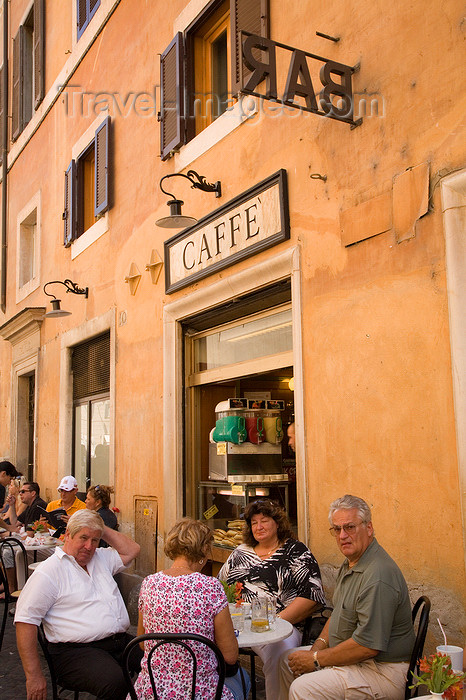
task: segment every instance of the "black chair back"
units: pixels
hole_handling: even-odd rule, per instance
[[[155,651],[162,646],[167,645],[176,645],[182,647],[188,654],[192,661],[192,672],[191,693],[188,698],[195,700],[195,691],[197,671],[197,659],[194,651],[187,642],[192,641],[203,644],[212,650],[216,657],[217,663],[218,680],[214,700],[221,700],[225,677],[225,663],[222,655],[215,643],[202,635],[186,633],[172,634],[174,633],[148,633],[136,637],[128,643],[124,651],[122,660],[123,670],[128,687],[128,690],[132,700],[138,700],[131,680],[131,676],[129,668],[129,661],[132,650],[141,643],[147,641],[154,641],[156,642],[149,652],[147,660],[148,670],[152,691],[154,696],[154,700],[158,699],[156,688],[156,679],[154,678],[152,666],[152,658]]]
[[[419,686],[411,689],[409,687],[413,682],[413,672],[419,673],[419,663],[422,656],[428,627],[431,604],[430,599],[426,596],[421,596],[414,604],[412,612],[412,617],[413,625],[415,625],[417,617],[419,616],[417,633],[410,660],[405,689],[405,700],[412,698],[417,697],[419,692]]]
[[[27,552],[21,540],[14,537],[8,537],[0,541],[0,564],[5,572],[5,553],[10,551],[13,566],[16,570],[16,560],[15,556],[18,548],[22,550],[24,571],[24,581],[28,580],[28,561]],[[10,603],[14,591],[9,590],[8,581],[7,580],[5,590],[5,599],[7,599],[7,592],[9,601]],[[6,573],[5,574],[5,578],[7,578]]]
[[[5,576],[3,572],[3,569],[0,565],[0,584],[3,588],[4,594],[4,598],[0,600],[3,604],[3,613],[1,626],[0,631],[0,652],[2,647],[8,613],[8,584]]]

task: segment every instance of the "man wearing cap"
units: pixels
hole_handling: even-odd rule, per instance
[[[61,494],[61,498],[50,502],[47,506],[46,510],[49,512],[62,507],[65,510],[68,517],[72,515],[79,510],[87,508],[84,502],[77,498],[76,494],[78,490],[78,485],[74,476],[67,476],[63,477],[57,490]]]
[[[127,689],[121,665],[121,655],[131,637],[127,632],[130,622],[126,608],[114,578],[115,574],[125,569],[139,555],[140,547],[131,538],[105,526],[100,516],[95,511],[84,509],[73,514],[68,521],[63,548],[56,548],[53,555],[43,562],[25,584],[17,603],[15,618],[17,644],[26,677],[27,700],[47,700],[47,685],[41,667],[37,646],[37,629],[42,623],[58,682],[67,688],[89,693],[103,700],[125,700]],[[109,548],[97,548],[101,537],[108,543]],[[141,661],[142,651],[137,661]]]

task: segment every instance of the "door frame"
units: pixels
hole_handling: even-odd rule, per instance
[[[262,287],[268,286],[287,278],[291,278],[291,288],[293,331],[294,400],[296,429],[296,470],[297,494],[298,538],[307,544],[309,531],[304,420],[304,392],[303,379],[301,263],[299,246],[294,246],[264,261],[196,291],[188,288],[187,294],[165,306],[163,314],[163,422],[166,427],[164,445],[164,496],[162,509],[163,539],[173,525],[183,514],[183,481],[184,437],[183,414],[184,397],[183,334],[181,322],[186,319]],[[165,560],[161,553],[158,568],[164,568]]]

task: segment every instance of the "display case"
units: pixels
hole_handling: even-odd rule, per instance
[[[250,501],[263,497],[279,503],[289,512],[289,482],[285,475],[281,473],[281,480],[251,482],[238,480],[233,483],[222,481],[203,481],[198,483],[198,516],[200,520],[207,521],[214,532],[215,540],[213,550],[213,560],[219,562],[225,562],[232,550],[242,541],[240,535],[242,528],[241,515]]]

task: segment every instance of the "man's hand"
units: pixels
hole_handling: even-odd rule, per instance
[[[39,674],[32,677],[26,679],[27,700],[47,700],[47,689],[46,680],[43,674]]]
[[[288,658],[288,664],[295,677],[297,677],[303,674],[315,671],[313,656],[312,652],[308,650],[301,651],[295,651],[290,654]]]

